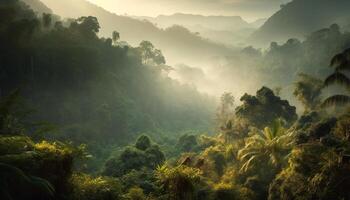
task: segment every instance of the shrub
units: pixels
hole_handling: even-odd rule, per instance
[[[149,137],[144,135],[141,135],[137,140],[135,144],[135,147],[140,150],[144,151],[151,146],[151,141]]]
[[[118,180],[113,178],[107,177],[97,177],[95,178],[85,174],[73,174],[71,181],[72,186],[73,190],[72,195],[71,194],[72,199],[81,200],[119,200],[121,197],[121,186]]]
[[[129,190],[129,191],[125,196],[126,200],[146,200],[146,198],[145,194],[144,194],[142,189],[138,187],[134,187]]]
[[[172,168],[165,165],[157,168],[156,175],[159,182],[166,191],[169,192],[170,198],[176,200],[190,200],[194,198],[196,190],[196,187],[199,183],[201,179],[201,174],[200,170],[182,165]]]

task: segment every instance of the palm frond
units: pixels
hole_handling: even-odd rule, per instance
[[[335,70],[338,71],[350,71],[350,61],[346,61],[348,62],[340,63],[340,64],[336,66]]]
[[[325,87],[329,87],[331,85],[335,84],[339,84],[344,86],[348,88],[350,88],[350,79],[344,74],[340,72],[336,72],[334,73],[328,77],[327,78],[324,83]]]
[[[346,58],[344,54],[342,53],[335,55],[331,60],[330,66],[331,65],[333,67],[335,67],[340,64],[345,62],[346,60]]]
[[[239,159],[241,160],[245,160],[247,158],[255,155],[259,153],[256,151],[252,152],[251,152],[241,155],[239,155]]]
[[[250,168],[251,164],[257,157],[258,156],[254,156],[250,157],[250,159],[246,161],[243,165],[240,170],[244,172],[245,172]]]
[[[265,127],[263,133],[263,135],[267,138],[265,139],[272,140],[274,137],[273,129],[272,131],[269,127]]]
[[[333,96],[328,98],[323,102],[322,107],[328,107],[333,106],[344,105],[350,103],[350,96],[342,95],[335,95]]]

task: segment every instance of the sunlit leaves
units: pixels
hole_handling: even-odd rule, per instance
[[[267,127],[261,132],[256,133],[252,136],[246,139],[245,147],[238,152],[238,158],[243,162],[242,164],[241,171],[247,171],[261,162],[269,162],[273,166],[278,168],[280,166],[286,161],[287,152],[291,147],[291,135],[287,133],[285,129],[284,129],[280,120],[276,120],[271,127]]]

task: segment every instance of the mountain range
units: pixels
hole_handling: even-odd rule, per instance
[[[251,35],[249,39],[252,44],[264,45],[265,46],[274,41],[279,42],[283,42],[291,38],[303,39],[312,32],[316,31],[323,28],[328,27],[332,24],[336,23],[342,26],[350,25],[350,0],[293,0],[292,2],[282,5],[280,10],[273,15],[256,31]]]
[[[177,13],[172,15],[160,15],[156,17],[134,16],[134,18],[139,19],[146,20],[153,23],[159,27],[164,28],[170,27],[174,25],[179,25],[199,34],[203,37],[212,40],[216,42],[223,43],[231,45],[238,45],[246,40],[245,39],[264,23],[266,19],[259,19],[251,23],[249,23],[239,16],[208,16],[188,14],[181,13]]]
[[[153,43],[157,48],[161,49],[169,64],[184,63],[191,64],[201,64],[205,65],[210,60],[215,57],[222,56],[227,56],[233,53],[234,49],[218,43],[208,40],[181,26],[173,26],[166,28],[160,28],[148,21],[144,20],[135,19],[131,17],[118,15],[110,12],[85,0],[41,0],[41,1],[56,14],[64,18],[77,18],[81,16],[94,16],[98,18],[101,28],[100,35],[104,37],[111,37],[113,31],[118,31],[121,36],[121,40],[127,41],[131,45],[136,46],[145,39]],[[40,0],[22,0],[30,5]],[[41,10],[35,10],[39,12]]]

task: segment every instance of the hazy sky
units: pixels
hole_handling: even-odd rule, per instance
[[[172,14],[177,12],[210,15],[239,15],[248,20],[254,20],[260,18],[265,18],[271,16],[274,12],[278,10],[281,4],[291,0],[88,0],[118,14],[124,14],[142,16],[156,16],[160,14]]]

